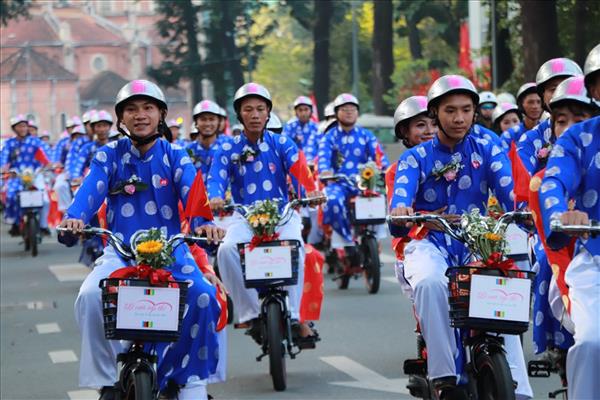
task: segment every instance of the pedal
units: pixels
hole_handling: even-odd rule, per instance
[[[404,361],[403,370],[405,375],[427,375],[427,365],[426,360],[422,359],[408,359]]]
[[[566,399],[567,393],[567,388],[562,388],[555,391],[551,392],[548,393],[548,397],[553,399],[556,398],[560,395],[564,398]]]
[[[424,399],[428,398],[430,397],[425,395],[429,392],[427,380],[425,378],[412,375],[410,375],[406,387],[408,389],[411,396]]]
[[[552,365],[549,361],[543,360],[533,360],[528,362],[528,377],[541,377],[546,378],[550,377],[553,369]]]

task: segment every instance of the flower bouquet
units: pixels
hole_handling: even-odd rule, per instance
[[[536,153],[536,157],[538,161],[541,166],[545,166],[549,157],[553,147],[552,143],[547,143],[539,149]]]
[[[172,273],[163,268],[174,263],[175,259],[172,255],[173,250],[172,246],[167,244],[166,238],[162,234],[160,230],[156,228],[152,228],[136,239],[133,244],[135,259],[138,265],[122,268],[112,273],[110,278],[129,278],[146,279],[150,281],[151,285],[157,285],[173,281]]]
[[[438,168],[435,168],[432,172],[433,176],[438,180],[443,177],[447,182],[450,182],[456,180],[459,171],[464,167],[458,159],[454,158],[450,162]]]
[[[275,232],[281,219],[281,218],[277,201],[267,200],[262,201],[256,201],[253,205],[250,212],[246,217],[254,235],[250,243],[250,248],[251,250],[259,244],[265,242],[277,240],[279,235]]]
[[[34,170],[30,168],[24,168],[20,174],[20,179],[24,190],[30,190],[34,187],[33,186],[35,175]]]
[[[380,173],[378,168],[375,162],[370,161],[362,166],[359,170],[359,188],[365,191],[365,194],[377,196],[384,191],[385,185],[384,176]]]

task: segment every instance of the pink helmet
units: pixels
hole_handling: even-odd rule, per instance
[[[28,121],[27,117],[23,114],[18,114],[10,118],[10,123],[11,127],[12,127],[22,122],[24,122],[28,123]]]
[[[293,104],[294,109],[295,108],[301,105],[305,105],[311,108],[312,110],[313,104],[310,98],[306,96],[300,96],[296,98]]]
[[[582,103],[586,105],[595,105],[589,97],[585,86],[583,74],[566,79],[558,85],[550,102],[550,108],[555,107],[560,103],[564,101],[572,101]]]
[[[210,113],[221,117],[221,107],[213,101],[209,100],[203,100],[196,104],[193,109],[193,116],[194,118],[199,115],[203,113]]]
[[[337,112],[337,109],[342,106],[346,104],[352,104],[356,106],[358,108],[360,108],[359,102],[357,98],[353,95],[349,93],[342,93],[336,97],[333,103],[334,107],[334,111]]]
[[[75,115],[67,119],[66,124],[66,128],[74,127],[78,125],[81,125],[82,123],[81,119],[77,116]]]
[[[519,114],[519,111],[518,106],[512,103],[504,102],[499,104],[495,107],[495,108],[492,114],[492,123],[494,123],[499,120],[501,120],[503,116],[510,112],[514,112],[518,114]]]
[[[536,75],[536,82],[538,93],[542,94],[544,89],[544,85],[550,80],[557,77],[571,77],[584,74],[577,63],[567,58],[556,58],[547,61],[540,67]]]
[[[107,111],[105,110],[98,110],[90,115],[90,124],[94,124],[101,121],[108,122],[111,126],[113,123],[112,115]]]
[[[239,88],[236,92],[234,96],[234,100],[233,105],[235,110],[239,115],[242,100],[248,97],[257,97],[263,99],[266,103],[270,113],[272,106],[272,99],[270,94],[268,90],[263,86],[257,83],[251,82],[245,84]]]
[[[479,95],[473,83],[468,79],[460,75],[446,75],[437,79],[431,86],[428,91],[428,109],[430,110],[434,105],[440,101],[443,96],[453,93],[465,93],[471,96],[475,105],[479,105]]]

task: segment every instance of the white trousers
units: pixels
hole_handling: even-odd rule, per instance
[[[574,326],[574,345],[568,350],[567,362],[568,397],[572,400],[597,399],[600,395],[600,256],[593,256],[583,248],[575,258],[570,263],[565,276],[565,280],[570,289],[569,296],[571,303],[571,316]]]
[[[40,212],[40,228],[48,228],[48,219],[50,204],[48,193],[47,191],[43,174],[37,174],[35,178],[34,185],[36,188],[43,191],[43,204],[42,208]]]
[[[423,336],[427,345],[428,355],[428,375],[430,379],[457,375],[454,358],[458,351],[453,328],[450,327],[448,298],[447,279],[445,272],[449,266],[437,247],[429,241],[425,240],[414,240],[407,244],[405,251],[405,257],[403,275],[412,290],[412,298]],[[513,379],[518,385],[515,391],[519,398],[531,398],[533,394],[527,375],[524,357],[519,337],[515,335],[503,335],[504,339],[507,360],[510,367]]]
[[[72,197],[70,185],[67,174],[64,172],[57,176],[53,188],[57,196],[57,203],[59,211],[63,212],[67,210],[70,205],[72,201]]]
[[[245,219],[239,213],[235,213],[231,218],[225,238],[220,246],[217,254],[219,269],[223,282],[227,288],[233,301],[238,322],[245,322],[258,317],[260,310],[260,305],[257,290],[245,288],[237,244],[250,242],[254,234]],[[284,240],[297,240],[301,242],[298,278],[298,283],[294,286],[287,287],[289,298],[290,311],[292,318],[298,319],[304,279],[304,263],[305,253],[301,233],[302,224],[299,214],[294,212],[290,220],[283,226],[278,229],[279,239]]]
[[[102,313],[101,290],[98,285],[100,280],[106,278],[114,271],[124,266],[123,262],[111,247],[106,247],[102,256],[96,261],[96,265],[81,285],[75,304],[75,317],[82,336],[79,381],[79,386],[99,389],[104,386],[112,386],[117,380],[117,355],[125,351],[126,342],[105,339]]]

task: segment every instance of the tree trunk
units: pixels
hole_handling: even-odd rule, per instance
[[[197,17],[195,13],[193,5],[190,0],[185,2],[183,19],[185,20],[186,32],[186,40],[188,48],[187,59],[187,64],[186,68],[188,72],[187,76],[190,80],[192,87],[192,98],[193,104],[195,104],[202,100],[202,86],[201,82],[203,77],[200,57],[197,38]]]
[[[331,19],[333,15],[333,3],[329,0],[314,0],[314,11],[316,20],[313,29],[313,40],[314,44],[313,55],[314,64],[313,77],[313,88],[318,108],[319,117],[322,118],[323,114],[323,110],[329,99],[330,75],[330,67],[329,52]]]
[[[597,24],[587,18],[586,7],[587,9],[591,5],[589,1],[580,0],[576,0],[574,10],[574,28],[575,30],[573,47],[574,49],[574,60],[581,66],[583,66],[587,55],[585,46],[586,42],[586,23]]]
[[[388,108],[383,99],[384,94],[392,87],[391,76],[393,72],[394,65],[393,58],[393,9],[391,0],[378,0],[374,2],[374,28],[372,42],[373,55],[372,64],[372,94],[375,114],[380,115],[384,115],[390,113],[389,106]]]
[[[561,53],[558,40],[558,28],[556,6],[556,0],[520,0],[523,43],[524,69],[524,76],[527,81],[531,81],[535,79],[536,72],[543,63],[551,58],[560,57]]]
[[[497,48],[496,50],[497,62],[496,64],[497,68],[496,75],[498,88],[502,86],[511,76],[514,68],[512,54],[509,46],[510,34],[508,28],[500,29],[497,28],[496,37]],[[508,18],[506,10],[500,11],[497,6],[496,11],[496,27],[498,27],[500,20],[505,20]]]
[[[226,67],[231,75],[231,78],[234,92],[236,90],[244,84],[244,78],[237,47],[236,46],[234,40],[234,35],[230,33],[235,31],[233,15],[232,17],[230,10],[231,3],[222,0],[220,3],[222,15],[222,28],[225,51],[226,58],[225,69]]]
[[[422,51],[422,47],[420,38],[420,34],[419,30],[417,26],[417,21],[413,18],[407,18],[406,20],[408,31],[408,35],[409,45],[411,56],[413,60],[421,59],[423,58]]]

